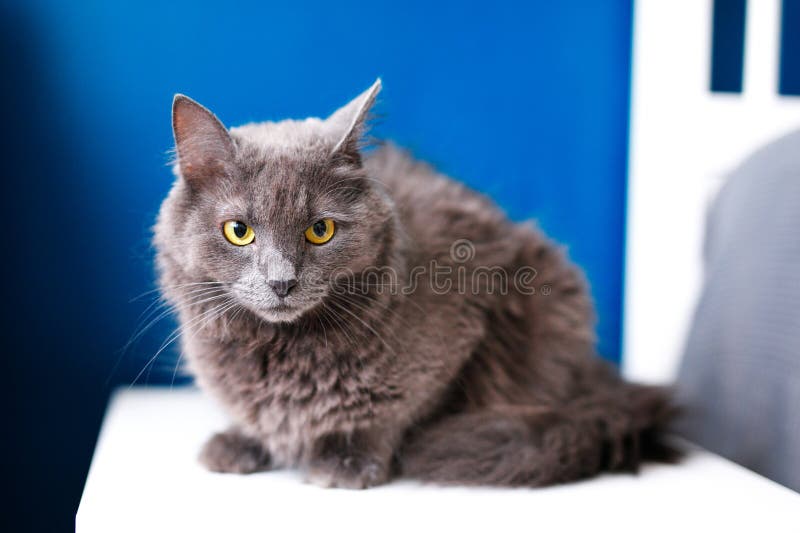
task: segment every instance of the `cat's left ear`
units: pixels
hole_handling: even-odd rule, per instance
[[[338,140],[332,152],[333,155],[341,157],[348,161],[356,164],[360,163],[359,144],[366,130],[366,123],[369,113],[382,86],[380,78],[378,78],[373,85],[350,102],[332,114],[326,121],[332,129]]]
[[[172,123],[180,172],[182,177],[191,184],[197,184],[224,174],[228,165],[232,163],[235,153],[235,146],[226,128],[213,113],[195,101],[178,93],[174,98],[172,109]]]

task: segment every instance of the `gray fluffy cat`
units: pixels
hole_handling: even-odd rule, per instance
[[[328,118],[250,124],[228,130],[208,110],[186,97],[176,96],[172,110],[177,153],[176,181],[159,214],[154,234],[161,291],[178,312],[182,333],[182,352],[199,384],[226,407],[236,425],[207,441],[200,460],[213,471],[246,473],[284,467],[301,467],[310,481],[325,486],[361,488],[382,484],[399,475],[442,483],[538,486],[583,478],[604,470],[634,470],[643,459],[670,460],[676,453],[660,439],[674,411],[664,390],[625,383],[594,354],[593,310],[582,275],[551,242],[530,226],[512,224],[492,202],[389,145],[363,154],[361,142],[368,113],[380,88],[380,81]]]

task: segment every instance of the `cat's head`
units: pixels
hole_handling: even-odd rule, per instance
[[[199,282],[218,282],[230,298],[268,322],[291,322],[322,303],[331,290],[331,277],[348,271],[355,273],[381,262],[389,252],[394,217],[391,202],[364,170],[360,148],[367,115],[381,87],[381,80],[325,120],[314,118],[250,124],[228,130],[210,111],[183,95],[175,96],[172,113],[177,158],[175,168],[178,177],[168,198],[163,203],[155,229],[160,268],[171,270],[166,284],[178,285]]]

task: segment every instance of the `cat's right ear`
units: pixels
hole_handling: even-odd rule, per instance
[[[235,153],[235,146],[226,128],[213,113],[195,101],[181,94],[175,94],[172,107],[172,125],[180,174],[188,183],[197,183],[214,178],[225,173],[227,167],[232,163]]]

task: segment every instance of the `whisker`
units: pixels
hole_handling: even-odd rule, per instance
[[[185,324],[180,325],[168,336],[154,355],[150,358],[131,383],[128,388],[129,389],[135,384],[142,375],[152,364],[161,353],[170,345],[183,334],[188,333],[190,328],[194,328],[202,319],[212,313],[218,311],[228,305],[235,305],[236,303],[229,299],[217,305],[195,317]],[[204,325],[208,323],[200,322]]]
[[[172,307],[169,302],[162,297],[155,299],[140,315],[137,326],[129,339],[118,352],[120,352],[104,383],[107,386],[117,371],[121,362],[130,348],[148,331],[157,323],[177,310],[186,309],[192,305],[207,303],[203,297],[222,290],[222,287],[210,287],[194,288],[186,294],[192,297]],[[188,287],[196,284],[188,283],[182,285]],[[222,284],[219,282],[212,282],[213,285]],[[197,285],[206,285],[202,283]]]
[[[363,293],[350,293],[350,296],[357,296],[366,299],[379,305],[383,309],[394,316],[409,330],[413,330],[414,326],[410,325],[396,310],[390,308],[387,303],[381,301],[371,295]],[[403,302],[415,306],[424,316],[425,312],[421,306],[411,298],[407,297],[404,297]],[[441,346],[446,348],[447,344],[440,331],[435,330],[436,337],[437,337]],[[377,310],[369,309],[364,309],[364,311],[372,311],[373,313]],[[357,303],[352,300],[346,300],[353,304]],[[344,295],[338,294],[341,298]]]
[[[330,312],[331,316],[336,319],[337,322],[340,326],[340,332],[344,334],[348,339],[351,345],[355,344],[347,332],[348,330],[355,335],[356,333],[353,329],[349,327],[349,321],[334,310],[327,307],[328,306],[323,305],[323,309],[326,313]],[[356,358],[355,360],[361,372],[364,368],[363,363],[360,358]],[[333,332],[336,332],[335,328]]]
[[[129,300],[129,303],[132,303],[150,294],[157,292],[163,292],[163,290],[184,288],[189,286],[223,284],[223,282],[215,281],[208,281],[206,282],[195,282],[180,284],[166,286],[162,286],[146,291],[136,296]]]
[[[180,351],[176,362],[174,367],[170,384],[170,390],[173,389],[178,370],[183,357],[183,351]],[[239,313],[245,309],[240,304],[235,304],[240,308],[237,309],[232,317],[229,317],[229,321],[225,324],[229,325],[232,320],[235,320]],[[232,307],[229,306],[228,308],[224,310],[219,314],[211,319],[218,317]],[[209,322],[207,320],[206,324]]]
[[[223,294],[209,294],[213,291],[216,292],[224,289],[211,288],[213,289],[205,289],[198,294],[195,294],[192,298],[173,307],[165,302],[155,308],[145,320],[150,319],[159,309],[164,309],[159,312],[157,316],[148,322],[146,326],[140,328],[124,346],[123,351],[128,349],[133,343],[157,323],[162,319],[176,311],[182,310],[194,305],[200,305],[217,297]],[[211,299],[203,299],[208,296],[211,296]]]
[[[355,342],[348,332],[351,331],[347,326],[347,320],[334,310],[330,308],[324,303],[322,308],[325,313],[339,328],[333,327],[333,331],[344,335],[347,341],[347,345],[351,346],[356,344]]]
[[[368,324],[354,313],[345,307],[331,299],[330,303],[336,306],[340,309],[346,312],[352,316],[362,324],[374,334],[391,352],[397,354],[392,347]]]
[[[344,295],[339,295],[344,301],[355,307],[373,318],[377,319],[384,318],[379,314],[380,310],[369,307],[369,305],[364,303],[358,302],[350,298],[346,298]],[[403,319],[397,312],[387,307],[382,305],[381,309],[394,316],[402,325],[408,329],[412,329],[412,327],[406,322]],[[393,334],[391,327],[388,331],[398,345],[403,344],[394,332]],[[382,303],[375,299],[371,299],[369,300],[375,303],[379,304]]]

